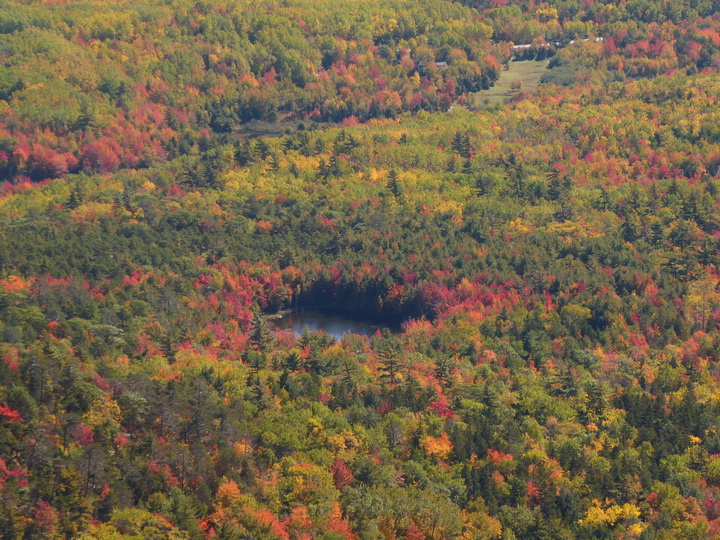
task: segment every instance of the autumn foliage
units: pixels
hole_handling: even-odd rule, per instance
[[[720,388],[720,136],[717,110],[720,21],[709,2],[584,2],[301,1],[186,4],[22,2],[0,5],[0,305],[0,536],[11,538],[425,538],[716,538],[720,536],[720,438],[717,425]],[[550,65],[536,91],[515,94],[509,104],[486,107],[479,91],[493,83],[513,54]],[[369,321],[378,327],[372,336],[279,330],[276,318],[303,309]]]

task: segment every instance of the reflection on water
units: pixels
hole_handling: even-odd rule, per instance
[[[321,330],[339,340],[344,333],[358,334],[363,336],[372,337],[378,330],[382,331],[385,326],[372,324],[366,321],[361,321],[338,315],[327,315],[317,311],[307,311],[299,313],[290,313],[271,321],[272,325],[279,329],[293,331],[298,337],[305,331],[309,332]]]

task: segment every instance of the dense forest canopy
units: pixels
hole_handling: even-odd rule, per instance
[[[308,539],[716,538],[720,536],[720,122],[720,4],[707,1],[379,1],[89,2],[0,2],[0,538]],[[368,317],[402,329],[366,337],[275,331],[269,316],[299,306]],[[517,57],[551,59],[541,85],[531,93],[516,92],[510,103],[473,109],[515,54],[517,44],[530,44]]]
[[[136,2],[98,3],[3,2],[0,6],[0,111],[0,174],[9,180],[23,175],[38,181],[82,170],[101,173],[148,166],[195,151],[210,137],[227,137],[252,120],[273,122],[303,119],[352,123],[378,117],[394,117],[403,112],[447,110],[455,99],[490,86],[512,54],[512,43],[564,43],[593,36],[604,37],[604,43],[595,47],[573,47],[556,60],[564,66],[564,81],[573,81],[588,70],[607,77],[652,76],[676,70],[695,72],[716,67],[720,43],[715,5],[708,2],[579,2],[493,4],[473,3],[475,9],[442,0],[361,2],[361,0],[282,2]]]

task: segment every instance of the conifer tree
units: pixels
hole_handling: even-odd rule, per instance
[[[275,337],[273,333],[269,328],[266,321],[258,310],[254,312],[252,328],[250,335],[250,342],[257,351],[264,353],[268,351],[272,346],[275,340]]]
[[[399,185],[398,180],[398,172],[394,169],[389,172],[389,179],[387,185],[388,190],[395,198],[399,198],[401,194]]]
[[[462,172],[463,174],[468,175],[472,174],[472,161],[468,159],[466,159],[463,164]]]
[[[264,139],[257,139],[255,145],[255,149],[260,159],[265,160],[271,155],[271,151],[267,143]]]
[[[83,198],[84,198],[81,186],[77,181],[73,186],[67,203],[67,207],[71,209],[75,209],[79,207],[83,202]]]
[[[236,147],[235,154],[235,161],[240,167],[244,167],[253,161],[253,149],[248,141],[243,141]]]

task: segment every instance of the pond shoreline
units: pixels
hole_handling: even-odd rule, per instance
[[[276,320],[292,314],[300,315],[307,312],[315,312],[323,314],[325,316],[334,316],[343,317],[362,322],[395,328],[400,328],[405,321],[423,316],[423,314],[410,315],[404,318],[383,316],[382,314],[355,309],[339,307],[337,303],[314,303],[279,310],[276,312],[263,314],[264,318],[269,321]]]
[[[390,325],[374,320],[363,318],[357,318],[343,314],[333,313],[321,310],[306,309],[297,312],[289,309],[280,311],[266,318],[275,331],[291,331],[298,337],[307,332],[324,332],[339,340],[346,334],[361,335],[370,338],[380,332],[388,331],[392,333],[401,332],[401,324]]]

